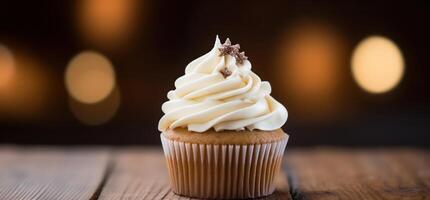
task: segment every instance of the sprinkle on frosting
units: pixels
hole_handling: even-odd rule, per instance
[[[230,70],[226,67],[222,69],[221,68],[220,72],[224,77],[225,78],[226,78],[232,74],[232,71]]]
[[[239,52],[240,46],[239,44],[232,45],[230,40],[228,37],[225,42],[219,49],[220,53],[219,56],[222,56],[229,55],[233,56]]]
[[[239,64],[243,64],[243,61],[249,59],[247,58],[249,57],[245,56],[245,52],[240,52],[239,54],[240,45],[238,44],[232,45],[230,40],[228,37],[224,43],[225,44],[222,44],[220,48],[218,48],[220,52],[219,56],[231,55],[232,56],[236,59],[236,63]]]
[[[245,56],[245,52],[240,52],[242,53],[236,53],[234,56],[236,60],[237,63],[239,64],[243,64],[243,61],[249,59],[247,58],[249,57]]]

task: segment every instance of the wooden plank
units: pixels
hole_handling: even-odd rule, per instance
[[[115,154],[113,168],[100,195],[99,199],[106,200],[114,200],[125,199],[129,200],[138,199],[161,199],[172,194],[168,185],[167,172],[163,155],[160,149],[129,149],[127,150],[120,150]]]
[[[355,150],[320,148],[315,148],[311,149],[303,149],[287,152],[287,160],[290,179],[290,183],[292,187],[292,194],[294,199],[430,199],[430,152],[425,150],[398,149],[380,150],[382,149],[366,150]]]
[[[78,200],[86,200],[95,198],[96,192],[103,179],[108,162],[108,155],[107,151],[90,149],[89,150],[72,148],[68,149],[62,148],[33,148],[0,147],[0,199],[5,200],[30,199],[55,200],[53,199]]]
[[[158,149],[131,149],[119,151],[115,157],[115,163],[112,171],[100,195],[100,200],[114,200],[161,199],[189,199],[191,198],[182,197],[174,194],[170,189],[165,159],[161,149],[157,148]],[[288,183],[284,172],[277,181],[279,187],[275,194],[264,199],[290,199]]]

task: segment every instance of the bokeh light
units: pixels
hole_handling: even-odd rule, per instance
[[[51,108],[55,107],[55,103],[51,100],[56,98],[52,96],[54,84],[52,84],[53,77],[49,69],[44,65],[32,54],[27,51],[23,51],[18,48],[14,48],[13,59],[13,65],[10,65],[12,61],[11,52],[6,49],[0,49],[1,59],[0,75],[2,79],[2,83],[0,89],[0,118],[22,120],[40,120],[45,116],[49,115]]]
[[[77,100],[83,103],[96,103],[107,97],[112,91],[116,83],[115,74],[112,63],[104,56],[98,52],[90,51],[84,51],[72,58],[67,67],[65,74],[65,81],[66,87],[70,95]]]
[[[13,54],[11,52],[7,47],[1,44],[0,45],[0,89],[7,86],[11,81],[15,73],[14,60]]]
[[[402,54],[400,50],[395,43],[386,37],[376,36],[370,36],[359,43],[354,51],[351,62],[352,66],[352,74],[359,86],[370,93],[383,93],[392,90],[401,80],[404,73],[404,62]]]
[[[81,122],[88,125],[99,125],[103,124],[107,122],[114,117],[117,112],[120,105],[120,92],[117,86],[115,88],[109,96],[103,100],[97,103],[93,104],[87,104],[79,102],[72,98],[69,98],[69,105],[72,112],[75,117]]]
[[[284,88],[285,100],[291,110],[305,118],[309,119],[314,118],[322,119],[333,113],[337,110],[342,99],[340,86],[343,80],[343,71],[345,59],[345,43],[343,37],[336,29],[329,25],[322,23],[304,21],[287,28],[285,36],[283,35],[278,62],[279,69],[278,80],[280,84],[280,88]]]
[[[101,46],[110,48],[113,47],[117,47],[126,43],[131,38],[134,31],[137,18],[138,1],[134,0],[80,0],[77,4],[77,22],[78,28],[84,39],[94,44]]]

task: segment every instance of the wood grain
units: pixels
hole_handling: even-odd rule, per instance
[[[0,200],[32,199],[51,200],[57,199],[72,200],[87,200],[93,198],[104,176],[108,160],[108,153],[103,150],[86,149],[42,148],[28,148],[0,147]]]
[[[10,147],[0,147],[0,200],[30,199],[55,200],[69,199],[86,200],[94,199],[111,200],[158,199],[191,199],[186,197],[177,196],[170,189],[164,156],[160,148],[152,149],[142,148],[115,150],[111,153],[105,149],[83,148],[22,148]],[[304,148],[292,150],[287,148],[286,158],[287,166],[276,179],[277,191],[272,195],[263,199],[430,199],[430,151],[415,149],[364,149]]]
[[[355,150],[320,148],[315,148],[311,149],[303,149],[287,152],[288,168],[293,197],[295,199],[430,199],[430,151],[409,149],[369,150]]]
[[[167,171],[163,155],[160,149],[131,149],[127,150],[121,150],[115,153],[114,158],[114,162],[112,170],[100,195],[99,199],[106,200],[114,200],[125,199],[129,200],[138,199],[161,199],[167,196],[171,193],[167,177]]]
[[[128,150],[119,151],[115,156],[115,163],[112,171],[100,195],[100,200],[114,200],[161,199],[191,199],[186,197],[182,197],[174,194],[170,189],[165,159],[161,149],[130,149]],[[277,181],[278,189],[273,195],[262,199],[291,199],[290,196],[287,179],[284,172]]]

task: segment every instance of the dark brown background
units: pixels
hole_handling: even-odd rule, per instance
[[[139,1],[133,28],[122,44],[96,44],[82,37],[76,25],[76,10],[80,1],[18,1],[0,1],[0,43],[31,57],[43,66],[39,70],[46,72],[49,90],[44,93],[42,109],[25,116],[0,111],[0,142],[26,144],[143,144],[160,145],[157,124],[162,113],[160,108],[177,77],[181,76],[187,63],[210,50],[217,33],[223,39],[230,37],[234,43],[240,43],[252,62],[254,71],[263,79],[271,82],[273,90],[272,95],[286,105],[290,116],[283,129],[291,134],[290,145],[312,145],[319,144],[376,146],[383,145],[405,145],[430,146],[429,126],[430,122],[429,66],[430,32],[428,28],[430,20],[430,5],[428,1],[383,2],[343,1],[184,1]],[[300,87],[290,83],[285,72],[279,67],[289,67],[279,63],[280,52],[289,34],[300,28],[302,24],[324,27],[339,38],[342,44],[338,62],[341,67],[336,71],[341,77],[336,84],[337,89],[329,97],[335,100],[320,107],[316,106],[306,110],[307,105],[297,98],[297,91],[290,88]],[[97,126],[88,126],[76,120],[69,108],[67,92],[64,85],[64,70],[71,57],[86,49],[91,49],[102,53],[112,61],[115,67],[118,86],[121,93],[121,105],[115,117],[107,123]],[[405,59],[406,71],[401,83],[390,92],[376,95],[368,93],[358,87],[350,73],[350,58],[353,50],[360,40],[374,34],[388,37],[398,45]]]

